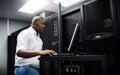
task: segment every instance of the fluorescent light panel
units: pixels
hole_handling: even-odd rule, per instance
[[[22,12],[23,12],[32,14],[36,12],[49,3],[48,1],[44,0],[30,0],[17,11]]]
[[[75,3],[84,1],[86,0],[55,0],[52,2],[58,4],[60,2],[62,6],[67,7]]]

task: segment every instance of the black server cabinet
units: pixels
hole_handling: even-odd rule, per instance
[[[84,30],[83,28],[84,36],[84,43],[86,52],[89,52],[97,54],[108,54],[108,55],[110,54],[115,55],[117,53],[118,45],[118,39],[117,35],[118,37],[117,31],[118,33],[118,25],[116,23],[115,16],[115,12],[113,10],[114,8],[112,4],[111,0],[97,0],[95,1],[87,4],[87,3],[83,5],[84,21]]]
[[[107,71],[106,66],[107,68],[106,61],[106,56],[104,55],[89,55],[73,56],[65,56],[61,55],[63,56],[54,56],[52,57],[44,56],[40,58],[41,62],[41,66],[40,64],[41,70],[41,74],[44,75],[107,75]]]
[[[119,46],[119,40],[120,42],[119,37],[119,7],[118,7],[120,3],[119,1],[115,0],[96,0],[96,1],[89,3],[85,3],[83,6],[84,25],[83,30],[83,43],[84,47],[83,51],[90,54],[103,54],[107,55],[108,69],[108,75],[117,75],[119,68],[118,69],[119,51],[120,47]]]
[[[116,15],[115,15],[117,19],[116,18],[116,22],[118,25],[119,30],[118,31],[118,38],[120,43],[120,34],[119,36],[120,30],[120,1],[118,0],[112,0],[113,3],[114,1],[113,7],[114,5],[114,10],[112,11],[116,11]],[[116,57],[118,57],[117,61],[118,59],[117,64],[118,68],[119,66],[118,71],[119,73],[117,74],[120,74],[119,69],[120,71],[120,56],[119,55],[120,51],[118,50],[117,53],[118,51],[118,56]],[[120,49],[120,46],[118,46],[119,48],[118,49]],[[118,43],[118,45],[119,45],[119,44]]]
[[[27,27],[24,28],[19,30],[15,32],[11,33],[12,34],[8,36],[8,54],[7,67],[7,75],[14,75],[14,70],[15,56],[16,48],[17,40],[17,36],[19,33],[21,31],[26,28],[29,28]]]
[[[119,34],[120,30],[120,12],[119,14],[120,10],[120,1],[116,0],[96,0],[92,2],[87,2],[82,5],[77,5],[80,6],[76,8],[72,7],[70,8],[72,9],[66,9],[66,10],[62,12],[61,16],[62,22],[62,42],[62,47],[60,52],[64,53],[68,52],[67,50],[70,42],[71,36],[72,38],[72,33],[74,29],[76,22],[80,22],[78,23],[81,25],[80,32],[78,33],[81,33],[77,36],[77,40],[72,50],[73,52],[76,51],[80,52],[81,51],[87,54],[106,55],[107,55],[108,69],[108,75],[117,75],[115,74],[119,73],[119,69],[120,63],[119,65],[120,60],[119,51],[120,47],[119,46],[120,38]],[[54,41],[49,41],[49,42],[51,45],[49,45],[49,49],[50,47],[52,48],[54,47],[59,48],[56,46],[52,46],[52,43]],[[49,18],[47,19],[49,19],[48,23],[51,24],[50,27],[53,23],[51,22],[49,22],[53,20],[53,17]],[[50,31],[53,29],[51,28],[50,28],[51,30],[49,30],[51,35],[48,36],[52,37],[53,33]],[[82,33],[81,31],[82,28]]]
[[[83,22],[82,24],[83,17],[82,14],[83,16],[82,10],[82,6],[79,4],[77,5],[67,9],[66,10],[62,12],[61,16],[62,22],[62,29],[61,27],[62,33],[62,44],[61,53],[70,53],[68,52],[73,53],[79,52],[79,51],[81,48],[78,49],[78,43],[79,45],[82,41],[82,26]],[[78,22],[79,26],[75,36],[76,36],[74,39],[73,45],[70,51],[68,51],[68,49],[72,36],[75,29],[75,27]]]
[[[59,35],[58,22],[58,18],[57,14],[54,14],[48,17],[46,17],[45,31],[41,33],[41,37],[44,43],[43,48],[44,49],[51,49],[57,51],[55,52],[60,52],[58,51],[59,49]]]

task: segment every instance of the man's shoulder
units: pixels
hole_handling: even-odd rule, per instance
[[[26,36],[24,35],[30,35],[30,31],[29,28],[27,28],[23,30],[18,34],[18,36],[22,35]]]

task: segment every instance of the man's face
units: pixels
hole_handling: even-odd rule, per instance
[[[43,32],[45,27],[45,23],[44,19],[40,19],[38,22],[37,27],[37,31],[39,32]]]

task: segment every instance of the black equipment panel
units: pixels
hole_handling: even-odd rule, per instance
[[[98,54],[117,55],[115,54],[117,54],[118,46],[118,33],[117,35],[118,28],[117,24],[115,24],[113,14],[115,17],[115,13],[113,12],[113,8],[111,0],[96,0],[96,1],[86,4],[83,5],[84,21],[83,33],[84,37],[84,48],[85,48],[84,50],[89,53]]]
[[[81,55],[79,56],[52,56],[54,57],[45,56],[41,57],[40,60],[41,65],[40,68],[41,66],[41,71],[42,75],[64,75],[62,74],[67,75],[74,75],[72,74],[77,75],[107,75],[107,71],[106,56],[104,55]]]
[[[58,39],[59,35],[58,31],[59,33],[58,24],[58,18],[57,14],[55,14],[46,18],[46,25],[45,23],[46,27],[45,25],[45,31],[41,33],[41,37],[44,43],[43,45],[43,49],[51,49],[56,51],[57,53],[59,49],[59,37]]]
[[[80,39],[80,33],[81,35],[80,28],[82,24],[81,8],[79,6],[79,8],[75,10],[70,12],[63,15],[62,16],[62,28],[63,34],[62,32],[63,43],[62,41],[63,45],[62,51],[63,50],[65,50],[60,52],[66,53],[64,52],[68,52],[68,47],[70,43],[72,36],[73,33],[76,25],[77,22],[80,26],[78,30],[79,30],[76,35],[78,36],[73,40],[78,41],[78,42],[75,42],[73,48],[75,51],[76,49],[75,50],[76,46],[77,45]],[[73,49],[72,52],[74,52]]]

